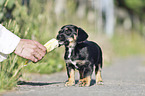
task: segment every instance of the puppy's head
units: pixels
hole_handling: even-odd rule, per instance
[[[74,25],[66,25],[62,27],[59,31],[56,39],[59,41],[59,46],[64,45],[67,47],[74,47],[76,43],[79,43],[85,41],[88,37],[87,33],[82,29]]]

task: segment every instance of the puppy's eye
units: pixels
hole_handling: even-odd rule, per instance
[[[63,31],[59,31],[59,34],[63,33]]]
[[[66,35],[70,35],[71,33],[71,31],[69,30],[67,30],[65,31]]]
[[[65,40],[65,36],[62,34],[57,36],[57,40],[64,41]]]

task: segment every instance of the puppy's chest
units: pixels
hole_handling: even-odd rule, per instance
[[[77,68],[78,68],[78,65],[82,65],[85,64],[86,60],[86,58],[85,53],[81,52],[82,51],[75,50],[71,48],[70,48],[66,51],[65,56],[65,62],[69,64],[69,63],[72,64]]]
[[[73,61],[78,60],[83,58],[84,56],[82,54],[81,55],[79,51],[74,49],[75,48],[68,48],[65,53],[65,58],[64,56],[65,60],[72,60]]]

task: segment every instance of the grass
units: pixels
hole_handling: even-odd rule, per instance
[[[13,88],[13,87],[17,85],[17,82],[19,78],[20,78],[22,73],[21,74],[23,66],[24,62],[21,62],[24,60],[13,53],[9,55],[7,59],[2,62],[0,62],[0,90],[9,90]],[[9,22],[8,23],[4,23],[5,27],[9,30],[17,35],[18,33],[19,35],[19,28],[17,24],[16,25],[16,21],[9,20]]]
[[[61,71],[62,70],[65,68],[65,64],[62,56],[63,55],[62,53],[63,49],[61,48],[57,48],[59,49],[56,49],[49,53],[45,55],[45,57],[40,62],[36,63],[32,63],[32,62],[27,64],[27,65],[24,70],[25,70],[25,72],[37,73],[44,74],[48,74]],[[58,52],[59,51],[61,52]]]
[[[144,51],[145,45],[145,39],[137,33],[135,32],[131,33],[128,33],[124,34],[126,33],[121,34],[119,33],[115,34],[111,41],[112,43],[113,49],[116,55],[118,56],[127,57],[125,56],[136,55],[145,55],[145,49]]]
[[[10,54],[12,55],[7,58],[10,58],[6,60],[1,63],[0,64],[0,72],[1,70],[0,75],[0,79],[1,77],[0,82],[0,89],[4,89],[9,90],[12,88],[14,87],[12,86],[16,86],[17,82],[17,81],[21,75],[21,70],[23,67],[23,63],[20,63],[18,67],[17,59],[18,61],[18,57],[16,55],[12,54]]]

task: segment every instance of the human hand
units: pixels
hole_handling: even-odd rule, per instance
[[[43,58],[43,57],[46,53],[46,47],[42,45],[38,42],[33,40],[25,39],[21,39],[19,43],[16,48],[14,53],[22,57],[30,60],[34,62],[37,62]]]

